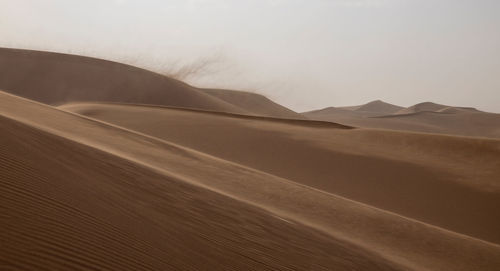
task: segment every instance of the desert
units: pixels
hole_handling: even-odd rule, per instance
[[[498,3],[491,1],[340,0],[254,1],[143,1],[131,0],[109,1],[6,1],[0,3],[0,270],[325,270],[500,271],[500,112],[498,64]]]

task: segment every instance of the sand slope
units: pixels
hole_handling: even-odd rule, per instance
[[[393,114],[400,115],[404,115],[423,112],[437,112],[451,114],[478,112],[482,112],[472,107],[457,107],[439,104],[434,103],[430,102],[419,103],[414,105],[407,108],[403,108]]]
[[[264,96],[254,93],[247,92],[243,91],[237,91],[218,89],[203,89],[203,91],[224,101],[243,109],[248,112],[259,113],[254,115],[277,117],[283,117],[299,119],[304,119],[306,118],[299,114],[272,101]]]
[[[21,270],[81,270],[85,269],[140,270],[233,270],[237,269],[274,270],[306,269],[327,270],[333,267],[339,270],[395,270],[379,258],[350,245],[298,224],[291,224],[264,211],[221,195],[160,174],[139,165],[0,116],[0,126],[2,130],[0,157],[0,201],[2,208],[0,239],[0,259],[2,269],[9,267]]]
[[[500,265],[500,247],[496,245],[441,229],[333,195],[293,183],[281,178],[209,156],[180,146],[120,128],[80,117],[6,94],[0,94],[0,114],[10,119],[35,127],[51,134],[60,136],[99,149],[142,165],[188,184],[207,189],[268,211],[285,223],[306,225],[325,233],[335,240],[349,243],[363,251],[364,256],[376,262],[380,257],[386,260],[380,264],[390,264],[394,267],[403,266],[408,269],[425,270],[493,270]],[[151,206],[146,196],[144,201],[136,200],[137,205],[142,202],[147,209]],[[152,188],[163,197],[163,190]],[[72,200],[72,204],[81,205],[80,200]],[[354,267],[354,269],[372,269],[370,268]],[[201,200],[203,206],[207,204],[206,200]],[[275,254],[265,259],[276,258]],[[63,162],[69,158],[61,156]],[[328,269],[333,269],[331,265],[326,265]],[[102,189],[93,185],[93,189]],[[230,217],[237,215],[233,212]],[[201,223],[205,224],[206,217]]]
[[[423,102],[414,105],[407,108],[403,108],[395,113],[396,114],[405,114],[423,112],[427,111],[434,112],[439,111],[445,108],[450,107],[448,106],[431,102]]]
[[[213,90],[205,91],[159,74],[131,66],[109,61],[80,56],[27,50],[0,48],[0,88],[14,94],[48,104],[58,104],[75,101],[98,101],[152,104],[175,106],[217,111],[290,118],[304,118],[304,117],[269,100],[256,94],[241,93],[225,90]],[[245,96],[249,99],[231,99],[232,96]],[[260,106],[254,106],[257,100]]]
[[[395,105],[380,100],[376,100],[362,105],[352,106],[330,107],[325,108],[302,113],[305,115],[316,116],[327,116],[340,114],[343,115],[355,117],[381,116],[393,114],[405,108]]]
[[[343,196],[458,232],[500,244],[500,216],[494,209],[500,205],[500,141],[358,129],[339,129],[334,126],[311,126],[304,122],[292,122],[261,118],[250,119],[234,115],[223,115],[196,111],[144,106],[97,104],[71,104],[60,108],[108,122],[163,139],[306,185]]]
[[[367,114],[379,115],[383,115],[392,114],[397,112],[403,109],[403,107],[384,102],[380,100],[376,100],[366,104],[357,106],[345,107],[341,107],[339,108],[346,109],[358,112],[363,112]]]

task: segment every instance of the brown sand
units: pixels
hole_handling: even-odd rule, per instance
[[[193,87],[185,83],[142,69],[120,63],[80,56],[36,51],[0,48],[0,89],[16,95],[51,105],[77,101],[122,102],[164,105],[191,108],[256,115],[304,119],[301,115],[271,101],[260,95],[251,93],[240,94],[227,90],[205,90]],[[240,98],[245,95],[245,99]]]
[[[1,94],[0,114],[12,120],[40,129],[44,132],[99,149],[157,171],[161,174],[178,180],[185,185],[194,185],[203,191],[207,189],[232,198],[241,204],[249,204],[267,211],[278,220],[291,224],[304,225],[323,232],[335,240],[341,240],[359,249],[374,259],[384,258],[382,264],[420,270],[494,270],[500,265],[500,247],[496,245],[416,221],[314,189],[287,181],[287,180],[210,156],[164,141],[57,110],[53,108],[5,94]],[[143,200],[128,199],[146,209],[152,206],[146,195]],[[70,157],[58,156],[64,162],[58,167],[42,167],[50,172],[57,171]],[[76,208],[84,203],[74,197],[70,197],[70,208]],[[153,185],[147,182],[143,185],[132,188],[132,194],[142,193],[143,186]],[[144,222],[143,227],[159,227],[163,223]],[[124,205],[110,203],[128,213],[134,213]],[[221,247],[220,254],[226,255],[228,247],[215,240]],[[162,199],[164,191],[153,186],[152,190]],[[271,249],[266,259],[279,262]],[[226,213],[231,218],[239,212],[238,205],[234,205],[234,212]],[[197,246],[204,251],[203,244],[194,242],[185,247]],[[7,250],[13,254],[22,254],[18,247]],[[111,170],[103,170],[110,179],[116,174]],[[327,269],[336,269],[336,263],[331,263],[323,266]],[[190,220],[191,212],[179,211],[185,215],[183,219]],[[158,240],[156,234],[145,231],[151,239]],[[39,139],[41,145],[53,146],[65,146],[58,144],[48,144]],[[84,176],[95,171],[76,170]],[[216,228],[225,236],[230,229]],[[70,186],[62,187],[56,183],[54,187],[79,190]],[[207,219],[196,220],[204,228]],[[92,185],[92,191],[104,189],[100,186]],[[179,253],[189,255],[192,250],[184,251],[180,249]],[[200,200],[201,206],[209,206],[205,200]],[[48,210],[48,220],[52,215],[53,210]],[[90,208],[88,216],[96,216]],[[364,270],[371,269],[365,267],[353,267]],[[121,189],[111,189],[119,194]],[[44,159],[37,159],[34,161],[40,163]],[[87,161],[96,161],[92,159],[81,158]],[[262,231],[269,231],[266,227],[262,227]],[[221,207],[227,204],[213,204]],[[110,226],[118,227],[112,222]],[[289,239],[294,235],[286,235]],[[103,196],[103,201],[109,200]],[[151,219],[156,222],[156,216]],[[55,224],[59,220],[52,220]],[[132,258],[136,261],[144,260]],[[239,231],[236,226],[233,230]],[[240,237],[245,235],[235,234]],[[49,181],[53,178],[45,178]]]
[[[357,127],[397,130],[456,135],[475,137],[479,137],[500,138],[500,114],[482,112],[472,108],[457,107],[442,105],[427,102],[422,103],[388,114],[378,113],[375,111],[360,111],[352,110],[358,107],[346,108],[327,108],[303,113],[303,115],[310,119],[335,122]]]
[[[414,105],[407,108],[403,108],[394,114],[405,114],[421,112],[429,111],[432,112],[438,111],[447,107],[449,107],[445,105],[429,102],[422,102],[424,103],[419,103]]]
[[[204,112],[144,106],[97,104],[71,104],[61,108],[137,131],[203,152],[284,178],[365,203],[409,217],[455,231],[500,244],[500,214],[494,210],[500,205],[500,183],[496,181],[500,175],[500,140],[476,139],[361,129],[348,130],[325,126],[305,126],[300,122],[293,123],[268,119],[247,119],[234,115],[208,114]]]
[[[383,115],[392,114],[397,112],[403,109],[403,107],[384,102],[380,100],[376,100],[366,104],[357,106],[345,107],[340,107],[341,109],[345,109],[363,113],[377,115]]]
[[[300,119],[305,119],[305,117],[270,100],[264,96],[254,93],[247,92],[241,91],[237,91],[217,89],[203,89],[203,91],[222,100],[238,107],[248,112],[254,112],[254,116],[255,115],[274,117],[289,118]]]
[[[470,109],[424,103],[407,109],[377,101],[358,106],[319,110],[305,115],[321,120],[345,118],[347,126],[330,122],[306,120],[300,115],[256,94],[226,90],[199,89],[154,73],[118,63],[83,57],[23,50],[0,49],[0,87],[20,96],[0,92],[0,261],[0,269],[37,270],[414,270],[497,270],[500,266],[500,217],[496,209],[500,204],[500,140],[371,129],[355,129],[348,125],[489,137],[498,136],[497,115]],[[45,105],[19,96],[50,104]]]
[[[0,205],[2,209],[0,239],[0,257],[1,269],[34,270],[204,270],[281,270],[300,269],[329,270],[333,266],[339,270],[394,270],[395,268],[379,257],[300,224],[287,222],[266,211],[156,172],[140,165],[4,117],[0,117],[0,126],[2,130],[0,158]]]

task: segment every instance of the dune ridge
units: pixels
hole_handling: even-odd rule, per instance
[[[263,116],[278,117],[292,117],[298,119],[303,119],[303,116],[287,108],[276,103],[264,96],[259,94],[250,92],[242,91],[237,91],[221,89],[203,89],[203,91],[209,94],[229,103],[237,106],[249,112],[259,112],[259,114]]]
[[[0,89],[19,96],[44,103],[54,105],[77,101],[116,102],[138,103],[175,106],[234,113],[303,119],[303,116],[271,101],[258,94],[248,93],[241,94],[235,91],[211,89],[207,90],[196,88],[185,83],[153,72],[120,63],[99,59],[81,56],[38,51],[4,48],[0,48]],[[246,100],[238,99],[245,95]],[[260,102],[259,106],[255,106],[256,101]]]
[[[339,129],[335,126],[309,125],[304,121],[271,121],[261,118],[248,118],[236,115],[214,114],[192,110],[179,110],[173,108],[110,104],[71,104],[59,108],[111,123],[234,162],[296,182],[332,193],[458,232],[500,244],[500,236],[497,229],[500,225],[500,216],[496,215],[494,208],[500,204],[500,183],[494,181],[500,174],[500,151],[493,151],[500,148],[500,140],[477,139],[362,129]]]
[[[475,137],[500,138],[500,114],[483,112],[471,107],[462,107],[443,105],[430,102],[425,102],[395,111],[383,113],[356,111],[361,106],[351,107],[333,107],[301,113],[307,118],[316,120],[329,121],[346,125],[358,127],[429,133],[445,134],[452,135]]]
[[[341,113],[354,116],[365,116],[363,117],[372,116],[379,116],[384,115],[393,114],[405,108],[400,106],[399,106],[385,102],[381,100],[375,100],[362,105],[352,106],[329,107],[321,109],[304,112],[301,114],[314,116],[315,115],[321,115],[336,114]]]
[[[1,94],[2,105],[0,112],[6,117],[38,128],[44,131],[94,147],[138,163],[183,180],[265,209],[285,219],[307,225],[367,250],[378,253],[389,261],[410,269],[494,270],[500,263],[499,254],[500,246],[435,227],[314,189],[245,167],[144,135],[100,122],[84,118],[6,94]]]
[[[156,109],[170,109],[189,112],[199,112],[210,115],[233,117],[241,119],[258,120],[281,123],[295,124],[304,126],[319,127],[325,127],[345,129],[353,129],[354,127],[326,121],[314,120],[281,118],[268,116],[264,116],[250,115],[226,112],[189,108],[185,107],[169,106],[132,103],[120,103],[98,102],[86,102],[82,103],[78,102],[72,102],[55,106],[56,108],[86,116],[93,116],[99,113],[99,110],[95,110],[93,106],[104,106],[108,105],[115,106],[121,106],[140,107]]]
[[[354,111],[358,111],[371,113],[376,114],[390,114],[395,113],[404,108],[402,108],[402,107],[388,103],[384,102],[380,100],[376,100],[366,104],[354,107]],[[342,107],[345,108],[345,109],[350,107]]]
[[[424,102],[413,105],[407,108],[404,108],[394,114],[404,114],[421,112],[428,111],[433,112],[441,110],[450,106],[439,104],[438,104],[431,102]]]
[[[0,147],[0,182],[1,202],[0,260],[2,268],[11,268],[23,270],[85,270],[89,269],[108,270],[191,270],[195,269],[228,270],[240,269],[275,270],[305,269],[328,270],[333,266],[339,270],[367,269],[380,270],[400,270],[377,256],[299,224],[288,222],[263,210],[192,185],[123,159],[4,117],[0,115],[0,126],[3,132]]]

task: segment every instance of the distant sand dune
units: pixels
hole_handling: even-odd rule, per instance
[[[379,115],[384,114],[390,114],[398,112],[398,111],[403,109],[402,107],[387,103],[384,102],[380,100],[376,100],[360,106],[353,108],[354,110],[352,111],[364,112],[371,113]]]
[[[355,106],[329,107],[317,110],[302,113],[305,115],[318,116],[326,116],[340,114],[351,116],[365,117],[374,116],[381,116],[395,113],[405,108],[398,106],[384,102],[380,100],[376,100],[366,104]]]
[[[397,114],[405,114],[423,112],[435,112],[450,107],[448,106],[434,103],[430,102],[424,102],[408,107],[409,108],[404,108],[394,113]]]
[[[448,106],[428,102],[422,103],[387,114],[373,112],[361,112],[354,110],[340,107],[336,108],[327,108],[303,113],[303,115],[310,119],[334,122],[357,127],[413,131],[417,132],[434,133],[478,137],[500,138],[500,114],[482,112],[474,108]]]

